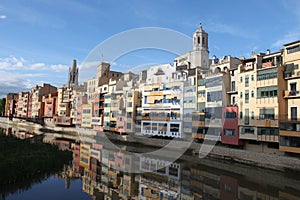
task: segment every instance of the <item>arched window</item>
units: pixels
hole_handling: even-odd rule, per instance
[[[200,43],[200,37],[198,35],[197,42],[199,45]]]

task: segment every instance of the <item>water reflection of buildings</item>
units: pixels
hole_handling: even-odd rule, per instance
[[[81,178],[82,180],[82,190],[93,197],[93,199],[157,199],[181,199],[185,200],[206,199],[270,199],[274,200],[281,199],[299,199],[300,195],[300,190],[296,187],[300,184],[300,180],[293,177],[289,178],[282,174],[276,175],[264,171],[260,173],[258,169],[249,167],[245,168],[240,166],[209,160],[201,160],[201,163],[186,160],[182,161],[171,162],[166,158],[162,157],[138,157],[132,154],[114,150],[110,150],[103,144],[78,143],[74,140],[63,138],[54,138],[47,141],[56,146],[62,150],[69,150],[73,152],[73,161],[60,172],[56,176],[65,180],[66,188],[70,188],[71,180]],[[26,131],[9,128],[2,128],[3,133],[7,135],[22,136],[21,138],[31,137]],[[134,174],[127,171],[139,170],[141,173]]]
[[[25,139],[34,137],[36,134],[32,131],[31,131],[17,127],[12,127],[2,128],[0,127],[1,130],[4,135],[9,136],[13,136],[20,139]]]

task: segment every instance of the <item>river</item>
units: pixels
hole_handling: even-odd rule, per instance
[[[46,133],[37,140],[32,139],[37,138],[35,132],[25,129],[0,125],[3,134],[13,136],[24,140],[40,141],[53,144],[63,151],[72,151],[72,162],[66,162],[62,168],[34,179],[23,182],[10,184],[0,189],[2,199],[41,199],[45,200],[56,199],[151,199],[238,199],[244,200],[261,199],[272,200],[281,199],[300,199],[300,177],[299,173],[288,171],[282,172],[255,167],[230,161],[223,161],[205,158],[201,159],[188,153],[175,160],[170,159],[169,154],[156,156],[145,152],[156,151],[149,147],[143,148],[132,145],[116,144],[118,148],[101,138],[93,137],[79,137],[75,135],[69,135]]]

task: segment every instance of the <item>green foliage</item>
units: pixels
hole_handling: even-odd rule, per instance
[[[0,98],[0,116],[3,116],[5,111],[5,106],[6,98],[2,98],[1,100]]]
[[[30,143],[29,141],[21,140],[11,137],[7,137],[0,133],[0,187],[11,184],[28,180],[37,176],[38,175],[45,176],[45,174],[49,174],[51,172],[56,172],[61,170],[64,164],[68,163],[72,158],[72,153],[68,151],[60,151],[56,147],[49,144],[37,143]]]

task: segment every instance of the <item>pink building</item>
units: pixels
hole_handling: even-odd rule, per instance
[[[87,96],[80,93],[79,93],[75,95],[74,102],[74,119],[73,123],[80,126],[82,122],[82,109],[83,111],[82,106],[83,104],[87,104]]]
[[[80,144],[75,143],[74,145],[73,143],[73,171],[76,173],[81,173],[83,171],[81,167],[80,166]]]
[[[115,128],[116,132],[117,132],[121,134],[125,133],[126,131],[126,117],[124,116],[119,116],[117,117],[116,126],[116,130]]]
[[[223,107],[223,112],[222,119],[223,121],[222,136],[221,135],[222,140],[221,140],[223,144],[238,145],[242,145],[243,143],[239,138],[238,118],[238,107],[236,106],[226,106],[228,107]]]
[[[51,142],[59,148],[57,149],[64,150],[70,150],[71,148],[71,146],[72,142],[68,140],[62,139],[55,139]]]
[[[54,93],[50,94],[49,94],[45,96],[43,96],[43,98],[42,102],[44,106],[43,106],[44,108],[43,117],[47,117],[52,118],[56,113],[57,107],[56,109],[57,103],[57,92]]]

